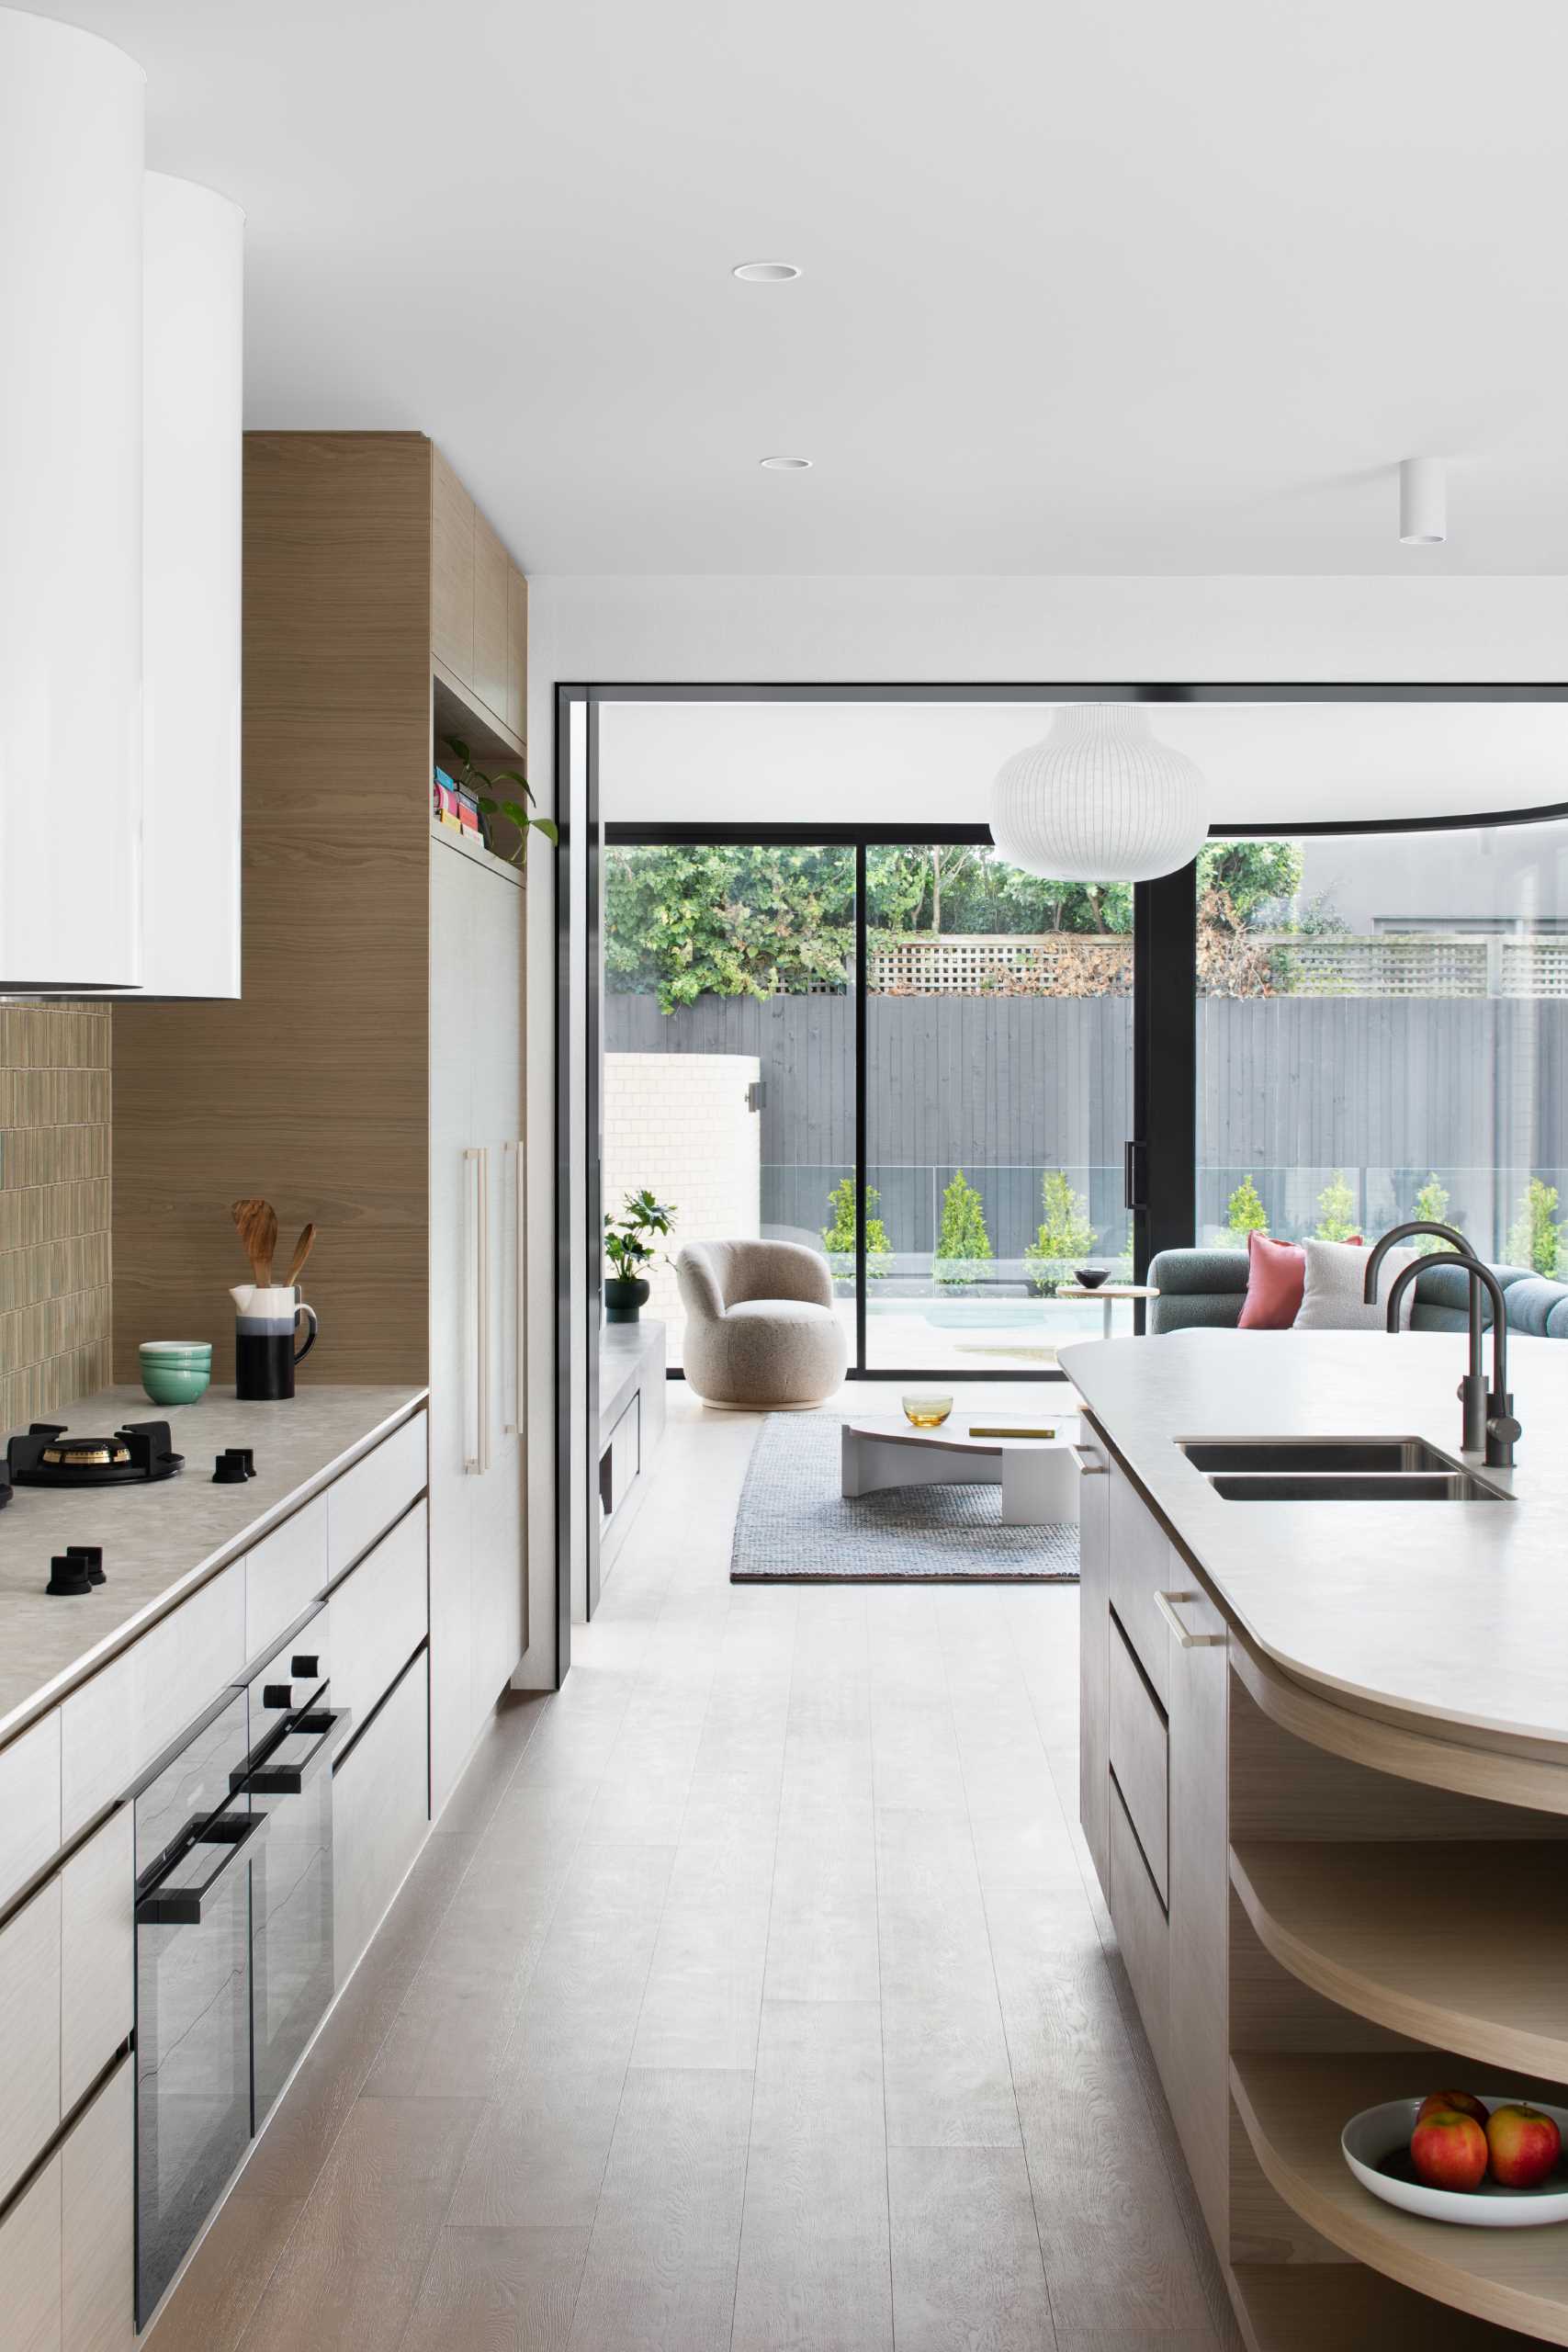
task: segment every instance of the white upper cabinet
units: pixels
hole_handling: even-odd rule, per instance
[[[0,987],[62,990],[140,985],[141,966],[142,300],[143,74],[118,49],[79,29],[12,10],[0,10],[0,310],[6,355],[0,383]]]
[[[143,74],[118,48],[72,28],[0,7],[0,306],[8,348],[27,361],[0,370],[0,990],[232,998],[240,989],[240,672],[243,216],[220,195],[142,169]]]

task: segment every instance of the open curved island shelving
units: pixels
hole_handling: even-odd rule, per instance
[[[1199,1332],[1063,1352],[1086,1407],[1083,1498],[1081,1816],[1132,1984],[1246,2340],[1258,2352],[1303,2346],[1461,2347],[1568,2343],[1568,2226],[1511,2232],[1457,2228],[1400,2213],[1367,2195],[1342,2162],[1338,2132],[1350,2113],[1375,2101],[1455,2085],[1568,2099],[1568,1470],[1553,1434],[1568,1420],[1568,1348],[1525,1342],[1514,1369],[1524,1438],[1505,1503],[1229,1501],[1182,1450],[1193,1439],[1407,1436],[1453,1450],[1455,1343],[1445,1336]]]

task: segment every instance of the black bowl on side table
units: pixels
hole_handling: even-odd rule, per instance
[[[1074,1270],[1075,1280],[1084,1289],[1093,1291],[1101,1286],[1108,1279],[1109,1270],[1101,1267],[1080,1267]]]

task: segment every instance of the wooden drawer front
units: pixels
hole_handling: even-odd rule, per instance
[[[133,2168],[133,2068],[128,2055],[76,2123],[63,2143],[59,2159],[62,2175],[61,2282],[62,2352],[130,2352],[135,2339],[133,2322],[134,2197]]]
[[[321,1494],[254,1546],[245,1558],[245,1657],[254,1660],[306,1610],[323,1589],[328,1578],[327,1527],[328,1498]]]
[[[53,1858],[61,1845],[61,1712],[55,1708],[0,1750],[0,1905],[6,1904],[27,1881]]]
[[[329,1576],[339,1577],[400,1516],[427,1483],[427,1417],[422,1409],[344,1474],[327,1490]]]
[[[68,1860],[61,1873],[61,2112],[68,2114],[131,2030],[134,2018],[134,1808],[125,1804]]]
[[[61,2301],[62,2164],[57,2154],[0,2225],[0,2305],[6,2352],[62,2352]]]
[[[428,1825],[428,1652],[412,1663],[376,1718],[335,1769],[333,1785],[333,1870],[335,1976],[339,1985],[346,1979],[376,1929],[420,1847]]]
[[[1168,1740],[1166,1718],[1154,1700],[1114,1617],[1108,1634],[1107,1686],[1108,1757],[1162,1901],[1168,1904]]]
[[[151,1760],[242,1671],[245,1661],[245,1563],[239,1560],[204,1586],[62,1703],[62,1833],[68,1839],[107,1804],[124,1794]]]
[[[333,1704],[349,1709],[355,1724],[364,1722],[428,1633],[428,1506],[423,1501],[412,1509],[333,1590],[330,1603]]]
[[[1108,1906],[1145,2029],[1163,2074],[1168,2062],[1169,1996],[1168,1921],[1147,1870],[1133,1827],[1114,1785],[1110,1792],[1109,1826],[1110,1882]]]
[[[1166,1623],[1155,1605],[1154,1594],[1173,1583],[1168,1540],[1123,1472],[1112,1462],[1108,1474],[1110,1484],[1109,1567],[1110,1595],[1129,1640],[1163,1705],[1168,1700],[1168,1635]]]
[[[57,1873],[0,1930],[0,2199],[8,2195],[53,2135],[61,2119],[61,1879]]]

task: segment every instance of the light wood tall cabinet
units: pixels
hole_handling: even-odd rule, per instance
[[[287,1236],[310,1217],[320,1230],[305,1283],[321,1331],[300,1381],[430,1384],[431,1708],[437,1807],[525,1647],[521,1294],[525,898],[517,872],[474,842],[455,842],[432,822],[432,769],[450,734],[462,736],[481,766],[523,766],[524,678],[517,660],[526,597],[517,567],[438,450],[421,434],[251,434],[244,442],[243,989],[239,1002],[125,1007],[115,1035],[114,1267],[117,1378],[135,1379],[138,1340],[171,1329],[214,1336],[214,1378],[232,1378],[231,1285],[244,1272],[227,1204],[243,1193],[270,1198]]]

